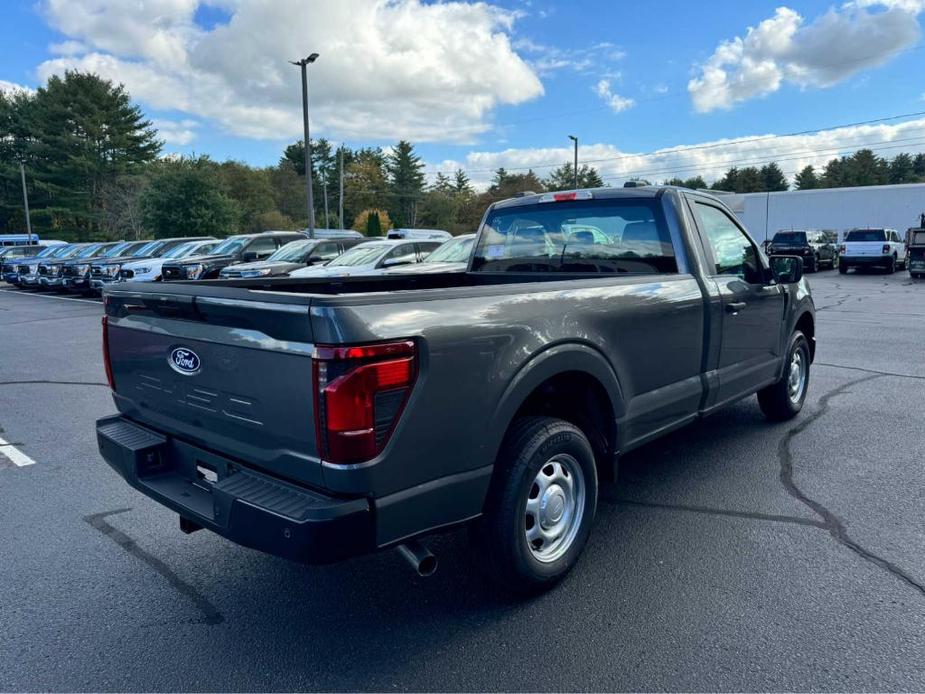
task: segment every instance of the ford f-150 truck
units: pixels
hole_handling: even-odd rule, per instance
[[[492,204],[483,219],[466,272],[374,277],[233,280],[147,285],[127,283],[106,288],[103,324],[104,363],[118,413],[96,423],[100,454],[130,485],[178,514],[182,531],[209,529],[240,544],[303,562],[316,564],[396,546],[425,574],[436,566],[420,537],[466,523],[490,574],[510,589],[532,591],[548,587],[573,567],[591,530],[601,479],[612,479],[621,454],[756,392],[760,407],[771,421],[793,418],[804,404],[815,350],[814,306],[799,257],[766,257],[724,203],[708,195],[676,188],[642,187],[528,195]]]

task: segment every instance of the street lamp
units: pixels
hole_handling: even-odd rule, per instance
[[[567,137],[574,142],[574,188],[577,189],[579,184],[578,183],[578,138],[572,134]]]
[[[315,238],[315,221],[313,197],[311,147],[309,131],[307,65],[316,61],[319,56],[318,52],[312,54],[298,61],[289,61],[294,65],[301,66],[303,121],[305,165],[307,188],[308,221],[310,238]]]

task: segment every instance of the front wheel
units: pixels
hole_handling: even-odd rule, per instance
[[[762,411],[769,420],[776,421],[783,421],[791,419],[799,413],[805,400],[809,382],[811,355],[808,341],[802,331],[796,331],[791,338],[787,359],[783,374],[780,380],[758,392],[758,401]]]
[[[845,275],[843,274],[847,274],[849,268],[848,265],[843,262],[839,262],[838,267],[839,273]]]
[[[525,417],[515,421],[507,435],[499,456],[483,515],[471,528],[471,539],[490,577],[506,589],[518,593],[533,593],[549,588],[564,576],[577,561],[590,532],[597,505],[598,482],[593,451],[584,433],[570,422],[550,417]]]

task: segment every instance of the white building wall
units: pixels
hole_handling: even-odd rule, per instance
[[[722,195],[723,201],[733,209],[757,241],[772,237],[777,231],[789,229],[813,229],[838,231],[840,240],[846,230],[859,227],[881,227],[897,229],[902,233],[910,227],[918,226],[921,214],[925,212],[925,184],[896,185],[728,195]]]

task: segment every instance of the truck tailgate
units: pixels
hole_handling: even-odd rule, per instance
[[[845,244],[846,248],[845,255],[850,257],[853,256],[885,256],[883,250],[885,243],[884,241],[878,241],[876,242],[848,242]]]
[[[299,303],[227,298],[228,290],[218,290],[208,297],[199,286],[196,293],[109,291],[106,298],[107,329],[116,405],[122,414],[170,435],[285,478],[322,486],[322,474],[317,452],[312,390],[312,337],[308,302]]]

